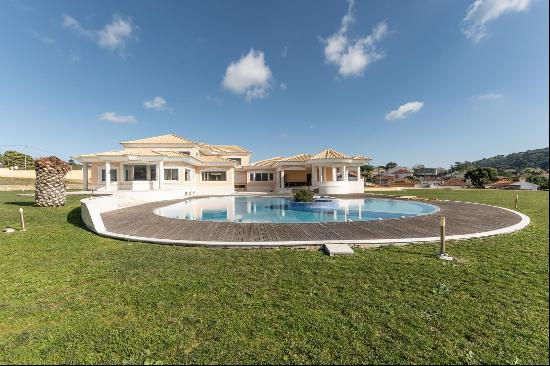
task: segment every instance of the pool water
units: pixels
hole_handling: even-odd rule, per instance
[[[337,209],[323,209],[301,210],[292,209],[290,203],[292,199],[287,197],[237,196],[224,196],[192,199],[168,206],[156,209],[155,214],[171,218],[208,221],[226,222],[261,223],[307,223],[365,221],[389,219],[431,214],[439,211],[437,207],[429,204],[412,201],[373,198],[359,199],[337,199]]]

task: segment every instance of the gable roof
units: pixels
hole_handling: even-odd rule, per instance
[[[327,159],[343,159],[350,158],[350,157],[333,149],[329,148],[323,150],[317,154],[311,157],[310,160]]]
[[[173,134],[168,134],[146,138],[134,140],[129,141],[121,142],[121,144],[196,144],[196,143],[186,138]]]

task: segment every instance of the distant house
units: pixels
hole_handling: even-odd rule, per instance
[[[414,174],[413,171],[405,167],[398,166],[384,172],[384,174],[379,178],[379,183],[383,185],[389,185],[396,181],[401,181]]]
[[[538,191],[539,185],[525,181],[522,177],[519,181],[514,182],[510,180],[501,180],[489,186],[489,187],[494,189],[517,190],[523,190]]]
[[[422,167],[420,168],[415,168],[414,171],[414,176],[421,180],[428,181],[433,181],[437,178],[443,175],[447,172],[447,170],[443,168],[428,168]]]

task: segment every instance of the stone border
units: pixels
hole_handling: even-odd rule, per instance
[[[326,244],[346,244],[363,247],[374,247],[390,245],[401,245],[417,243],[428,243],[439,242],[439,236],[383,239],[327,240],[270,241],[259,242],[257,241],[207,241],[172,239],[164,239],[149,237],[134,236],[106,231],[101,218],[101,212],[105,212],[113,209],[113,205],[111,201],[106,205],[98,205],[100,198],[95,198],[92,205],[85,201],[90,199],[85,199],[81,200],[82,206],[82,215],[85,225],[91,230],[102,236],[129,241],[147,242],[159,244],[189,246],[233,248],[266,248],[289,247],[321,247]],[[530,224],[530,218],[522,213],[509,209],[497,206],[472,202],[445,200],[441,200],[444,202],[465,203],[490,207],[501,209],[518,215],[521,219],[519,223],[499,229],[475,233],[447,236],[446,240],[463,240],[486,237],[510,233],[523,229]],[[109,209],[104,210],[105,206]]]

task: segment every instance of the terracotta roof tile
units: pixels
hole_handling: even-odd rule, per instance
[[[322,151],[315,155],[310,158],[311,160],[326,159],[343,159],[350,158],[350,157],[333,149],[329,148]]]
[[[122,144],[180,144],[196,144],[196,143],[188,139],[179,136],[174,134],[169,134],[165,135],[157,136],[152,137],[134,140],[122,142]]]

